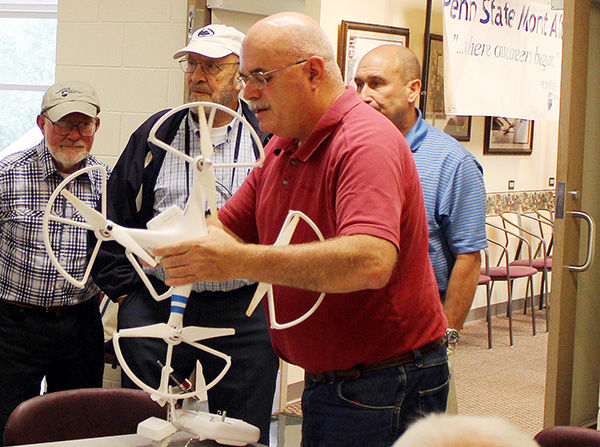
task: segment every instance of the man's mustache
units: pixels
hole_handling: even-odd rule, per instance
[[[189,86],[190,91],[193,91],[193,93],[201,93],[208,94],[210,95],[212,93],[210,89],[204,85],[200,84],[194,84]]]
[[[248,101],[248,104],[251,110],[255,112],[258,110],[269,109],[270,107],[266,102],[258,101]]]

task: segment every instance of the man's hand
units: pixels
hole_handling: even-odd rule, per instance
[[[159,247],[153,250],[155,256],[161,256],[160,266],[164,268],[169,279],[165,283],[169,286],[176,286],[203,281],[213,281],[220,282],[235,278],[236,257],[240,250],[242,244],[233,237],[218,227],[208,226],[208,235],[192,240],[168,246]]]

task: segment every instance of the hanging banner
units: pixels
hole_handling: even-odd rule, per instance
[[[558,121],[563,27],[563,10],[551,10],[549,0],[443,0],[444,48],[444,95],[447,114],[460,115],[497,116],[535,120]]]

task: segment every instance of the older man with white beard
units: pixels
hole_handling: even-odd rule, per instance
[[[37,123],[45,137],[36,147],[10,155],[0,163],[0,366],[0,444],[3,438],[4,426],[11,412],[19,403],[40,393],[41,381],[45,375],[48,392],[70,389],[102,386],[103,362],[103,334],[98,302],[98,289],[90,280],[83,289],[78,289],[66,281],[51,264],[42,239],[42,216],[49,197],[65,176],[81,168],[102,163],[90,154],[96,131],[100,123],[98,97],[91,85],[78,81],[56,83],[46,91]],[[82,277],[86,266],[86,230],[69,225],[51,225],[51,239],[66,270],[74,277]],[[78,177],[70,185],[70,190],[91,206],[96,206],[101,188],[101,176],[97,170]],[[54,213],[67,218],[73,218],[73,209],[63,197],[56,201]]]

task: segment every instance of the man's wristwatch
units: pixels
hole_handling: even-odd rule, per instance
[[[446,333],[447,342],[450,343],[456,343],[460,339],[460,335],[458,331],[454,329],[450,328],[447,328]]]

